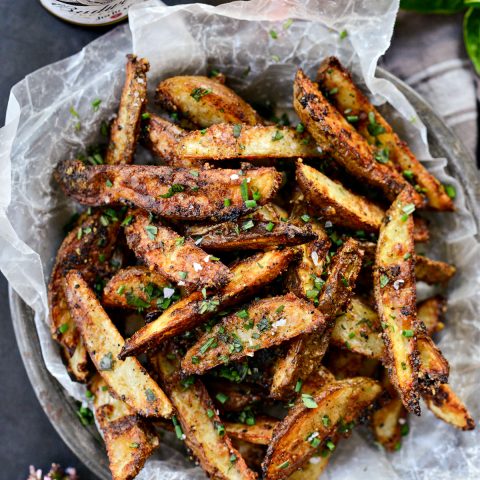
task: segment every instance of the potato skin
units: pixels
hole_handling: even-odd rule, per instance
[[[169,228],[158,222],[154,222],[146,211],[138,209],[128,211],[127,218],[132,216],[132,221],[124,227],[128,246],[135,252],[136,256],[140,259],[150,268],[174,283],[185,286],[188,291],[200,290],[204,287],[209,288],[218,288],[227,283],[231,276],[229,269],[219,261],[210,261],[209,256],[189,239],[182,237]]]
[[[320,147],[330,153],[334,159],[359,180],[382,190],[387,199],[393,200],[405,187],[411,192],[415,204],[421,206],[424,202],[421,196],[416,193],[408,182],[396,171],[391,169],[375,160],[373,150],[368,144],[343,117],[335,108],[331,106],[312,81],[308,79],[302,70],[298,70],[294,83],[294,107],[302,122]]]
[[[197,125],[202,128],[208,127],[214,124],[223,123],[242,123],[253,126],[262,122],[261,118],[253,108],[228,87],[213,79],[201,76],[174,76],[160,82],[156,90],[156,102],[167,111],[177,112]]]
[[[132,163],[140,130],[141,119],[147,102],[147,79],[146,75],[150,66],[148,60],[142,58],[138,58],[134,55],[128,55],[127,58],[125,83],[123,89],[117,116],[112,123],[110,134],[110,141],[106,152],[105,163],[115,165],[128,164]]]
[[[114,219],[99,209],[90,214],[86,212],[79,217],[73,228],[64,239],[58,251],[48,286],[48,296],[50,319],[50,328],[52,336],[61,346],[63,356],[66,361],[69,372],[80,382],[85,382],[89,373],[88,362],[88,355],[78,331],[69,311],[64,290],[64,281],[66,273],[73,269],[81,271],[85,279],[91,284],[98,277],[104,276],[110,268],[108,263],[115,247],[120,226],[120,221]]]
[[[170,219],[183,220],[210,220],[215,221],[228,220],[253,210],[246,206],[242,196],[240,187],[244,179],[250,179],[247,186],[250,199],[255,191],[260,197],[257,203],[263,205],[269,202],[277,192],[281,183],[282,175],[274,169],[266,167],[246,170],[210,169],[196,170],[163,166],[125,165],[116,166],[110,165],[87,166],[78,160],[66,160],[57,166],[55,177],[65,193],[84,205],[90,206],[122,204],[134,205]],[[225,205],[225,199],[230,200],[229,206]]]
[[[389,152],[389,166],[396,169],[401,175],[405,171],[410,171],[414,182],[424,194],[428,201],[427,208],[443,211],[454,211],[454,204],[446,193],[444,188],[436,178],[419,162],[406,143],[401,140],[389,124],[368,99],[354,83],[350,74],[335,57],[329,57],[323,61],[318,70],[317,79],[321,89],[325,92],[329,92],[336,88],[337,93],[328,96],[329,100],[340,112],[349,112],[343,115],[357,116],[359,120],[351,124],[370,144],[377,144],[379,148],[387,148]],[[384,132],[374,136],[369,132],[369,122],[368,114],[373,115],[376,124],[383,128]]]

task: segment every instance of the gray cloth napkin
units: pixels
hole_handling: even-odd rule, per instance
[[[477,78],[463,46],[462,15],[424,15],[408,12],[400,12],[397,18],[391,46],[381,61],[380,64],[403,80],[421,94],[444,119],[471,152],[476,159],[477,137],[477,105],[476,100]]]

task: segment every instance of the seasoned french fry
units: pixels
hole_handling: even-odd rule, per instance
[[[91,359],[101,375],[115,394],[137,413],[144,416],[155,417],[159,416],[170,417],[172,413],[172,405],[160,388],[135,358],[129,358],[121,362],[117,358],[124,341],[114,324],[107,315],[93,292],[79,273],[72,269],[66,276],[66,295],[71,314],[74,319],[81,334]]]
[[[210,261],[210,257],[192,241],[176,234],[173,230],[158,223],[153,222],[148,212],[138,209],[128,211],[129,224],[124,227],[128,245],[147,266],[166,278],[189,290],[199,290],[204,287],[210,288],[221,287],[232,277],[227,267],[218,261]]]
[[[204,386],[199,379],[195,379],[192,384],[184,387],[177,376],[179,365],[179,360],[167,358],[166,354],[162,352],[156,355],[153,359],[159,374],[176,410],[178,417],[173,417],[176,423],[176,433],[192,451],[207,474],[213,478],[221,480],[253,480],[257,477],[247,466],[240,454],[233,446],[223,424],[215,412],[215,408]]]
[[[178,164],[179,161],[198,162],[208,160],[223,160],[242,159],[251,161],[268,159],[310,157],[320,157],[324,156],[308,133],[298,133],[294,127],[268,126],[252,126],[236,123],[232,125],[227,123],[215,125],[205,129],[187,132],[178,135],[175,142],[171,141],[174,131],[162,122],[155,120],[150,122],[147,132],[147,142],[154,152],[162,153],[162,157],[173,164]]]
[[[87,166],[78,160],[70,160],[59,163],[54,175],[65,193],[84,205],[93,206],[125,203],[139,207],[168,218],[180,220],[208,220],[217,221],[233,219],[254,209],[245,201],[254,195],[259,199],[254,203],[261,205],[268,203],[278,190],[281,182],[281,174],[272,168],[260,168],[247,170],[209,169],[195,170],[163,166],[127,165],[105,165]]]
[[[388,223],[383,223],[379,236],[374,271],[374,293],[381,326],[383,332],[382,336],[385,346],[385,359],[391,381],[397,390],[404,405],[409,412],[419,415],[420,411],[418,387],[419,357],[417,346],[418,323],[416,317],[416,293],[414,271],[414,261],[413,220],[411,214],[415,208],[409,190],[404,190],[393,203],[387,213]]]
[[[443,329],[444,325],[442,321],[442,318],[446,311],[446,299],[439,295],[437,295],[420,302],[417,306],[417,317],[425,326],[428,334],[431,335]]]
[[[307,200],[313,207],[318,215],[327,220],[331,220],[335,224],[353,229],[365,230],[370,232],[374,232],[378,231],[385,213],[381,208],[364,197],[354,194],[348,190],[339,183],[333,181],[319,171],[299,161],[297,162],[296,177],[298,184],[302,190]]]
[[[67,305],[64,289],[64,276],[70,269],[80,270],[88,282],[93,282],[102,272],[107,267],[115,246],[120,225],[113,209],[109,215],[104,212],[98,210],[91,213],[85,213],[80,216],[72,230],[68,233],[58,251],[48,287],[48,298],[50,313],[50,328],[52,336],[60,345],[70,373],[80,382],[86,381],[89,372],[88,365],[88,355]]]
[[[292,393],[297,380],[307,378],[314,369],[318,367],[325,353],[329,343],[332,330],[335,324],[335,318],[347,304],[350,299],[362,262],[363,253],[359,248],[358,242],[350,238],[339,250],[334,258],[330,268],[328,278],[318,299],[317,309],[324,315],[327,323],[324,330],[300,337],[292,342],[284,356],[279,358],[275,366],[270,393],[275,398],[281,398],[287,396],[288,392]],[[307,294],[312,301],[317,299],[313,296]]]
[[[422,281],[428,284],[434,285],[435,284],[445,284],[456,274],[456,267],[445,262],[434,260],[431,259],[422,255],[415,255],[415,273],[417,281]]]
[[[272,418],[256,416],[254,425],[248,425],[241,423],[225,422],[225,427],[227,432],[230,437],[235,438],[252,443],[262,445],[269,445],[272,439],[272,435],[274,428],[278,425],[278,420]]]
[[[199,76],[176,76],[164,80],[156,88],[156,100],[165,110],[177,112],[197,125],[203,128],[220,123],[242,123],[250,125],[255,125],[262,122],[260,117],[254,109],[229,88],[210,78]]]
[[[377,146],[378,150],[377,156],[393,168],[395,168],[407,178],[412,180],[417,187],[427,198],[429,207],[436,210],[454,210],[453,202],[446,193],[444,188],[438,180],[422,165],[411,151],[406,143],[401,140],[384,118],[354,83],[351,76],[335,57],[329,57],[323,62],[318,71],[317,79],[323,92],[335,92],[328,96],[330,101],[346,118],[351,120],[351,124],[369,143]]]
[[[442,383],[434,394],[424,394],[423,397],[429,409],[440,419],[453,426],[462,430],[471,430],[475,428],[475,423],[467,408],[454,392],[450,386]]]
[[[294,108],[302,122],[320,147],[331,154],[334,159],[359,180],[382,190],[386,197],[392,200],[405,188],[409,190],[415,204],[420,206],[424,203],[422,198],[413,188],[398,172],[375,160],[373,148],[355,130],[336,109],[332,107],[315,85],[305,74],[302,70],[298,70],[294,83]]]
[[[132,163],[137,141],[140,131],[140,124],[147,100],[147,79],[146,74],[149,69],[149,61],[143,58],[138,59],[135,55],[128,55],[127,58],[125,82],[117,115],[111,126],[110,139],[105,158],[105,163],[115,165],[128,164]]]
[[[358,377],[329,383],[315,395],[308,395],[303,397],[303,401],[292,408],[284,419],[275,429],[272,442],[269,446],[266,457],[263,463],[263,471],[266,479],[271,480],[285,479],[298,468],[305,464],[320,446],[330,450],[334,450],[335,446],[330,440],[336,433],[340,422],[350,423],[356,420],[381,392],[381,386],[375,381],[368,378]]]
[[[256,250],[278,246],[289,246],[303,244],[312,240],[316,237],[309,228],[301,228],[286,222],[277,222],[257,220],[254,213],[251,219],[247,216],[234,221],[211,225],[200,225],[187,228],[185,233],[200,243],[202,248],[209,251]]]
[[[153,429],[145,420],[140,417],[124,402],[114,397],[110,392],[106,383],[100,375],[96,373],[90,385],[90,390],[94,396],[95,416],[102,431],[108,454],[110,468],[113,480],[131,480],[137,475],[152,452],[159,444],[159,440]]]
[[[139,311],[150,311],[165,310],[179,295],[178,289],[174,288],[168,279],[154,271],[150,270],[146,267],[138,266],[132,266],[118,271],[108,282],[104,288],[102,302],[103,306],[131,309]]]
[[[162,315],[139,330],[127,341],[122,349],[121,358],[137,354],[155,347],[168,338],[190,329],[214,314],[231,305],[240,302],[256,292],[260,288],[270,282],[284,272],[296,254],[290,248],[280,251],[274,250],[258,254],[239,262],[230,269],[232,277],[229,283],[218,292],[206,298],[198,291],[181,300],[165,311]]]
[[[283,296],[268,298],[254,302],[245,309],[225,317],[222,321],[213,327],[212,331],[204,334],[187,352],[182,361],[182,370],[187,374],[201,374],[214,367],[232,360],[237,360],[246,356],[252,356],[256,350],[272,347],[304,333],[323,330],[325,326],[324,316],[310,304],[290,293]]]

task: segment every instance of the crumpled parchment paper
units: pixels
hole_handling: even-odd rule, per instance
[[[33,310],[46,364],[49,370],[73,397],[84,400],[84,388],[70,380],[48,331],[46,285],[56,251],[62,239],[62,227],[76,207],[60,193],[52,178],[53,167],[63,158],[73,156],[98,140],[100,122],[115,113],[123,83],[125,55],[132,51],[150,60],[149,89],[153,90],[157,81],[170,75],[206,73],[209,68],[217,68],[228,75],[231,85],[248,100],[260,103],[269,99],[294,116],[291,107],[292,81],[297,67],[303,67],[311,76],[324,56],[335,55],[354,72],[356,79],[370,90],[376,103],[390,102],[382,108],[414,151],[443,182],[455,185],[458,193],[456,214],[435,215],[428,255],[454,262],[460,271],[449,287],[449,308],[447,326],[439,342],[451,365],[451,383],[478,420],[480,411],[477,390],[479,384],[480,334],[479,321],[480,251],[473,217],[465,208],[462,187],[445,172],[446,160],[431,158],[426,141],[426,131],[413,108],[391,83],[374,76],[377,61],[389,45],[398,5],[398,0],[348,0],[332,1],[310,0],[253,0],[214,7],[198,4],[167,7],[159,2],[137,4],[130,12],[130,33],[127,26],[121,26],[93,42],[76,55],[32,73],[13,88],[8,106],[6,126],[0,130],[0,268],[14,289]],[[359,479],[480,479],[480,434],[476,432],[463,433],[435,419],[425,407],[422,418],[411,418],[411,432],[398,453],[387,454],[366,439],[365,431],[359,429],[350,440],[340,442],[324,478]],[[200,469],[188,464],[169,442],[163,442],[157,458],[149,461],[139,477],[144,480],[180,480],[206,478]],[[90,103],[98,97],[102,100],[99,110],[94,112]],[[71,106],[78,112],[79,118],[71,116]]]

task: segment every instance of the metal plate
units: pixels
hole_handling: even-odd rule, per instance
[[[17,342],[28,376],[39,401],[55,429],[69,447],[88,468],[103,480],[110,479],[107,456],[101,439],[94,425],[86,428],[81,425],[76,414],[77,406],[74,400],[68,396],[61,386],[49,373],[44,364],[32,311],[13,290],[9,288],[10,310]],[[456,136],[423,98],[399,79],[379,67],[377,71],[378,76],[388,79],[403,93],[415,108],[419,117],[428,127],[429,145],[433,157],[447,157],[449,173],[456,178],[464,188],[467,208],[472,212],[477,224],[477,230],[480,231],[480,179],[474,161],[467,150]]]

